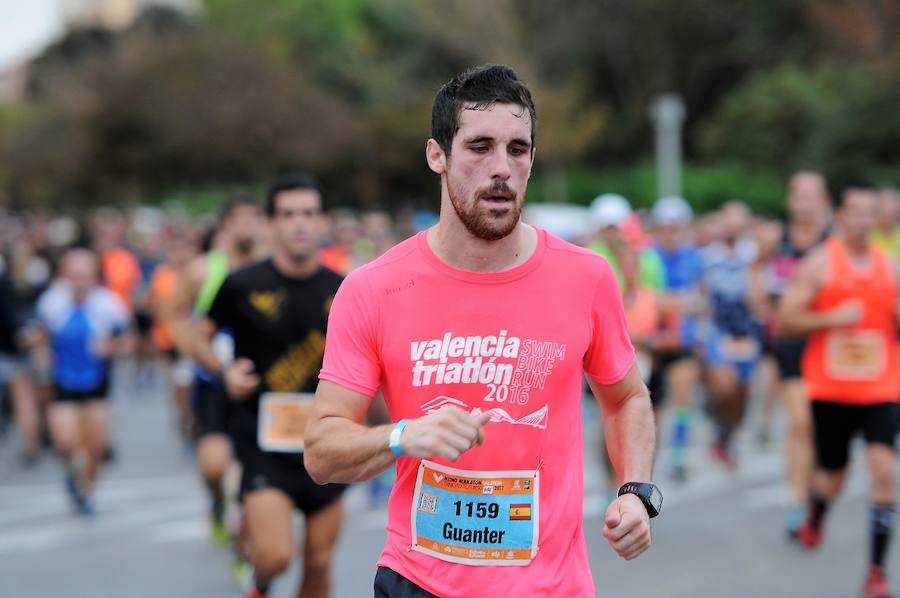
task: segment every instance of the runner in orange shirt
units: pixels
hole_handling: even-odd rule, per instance
[[[177,350],[174,329],[188,314],[179,312],[177,297],[179,286],[185,284],[188,269],[197,253],[197,248],[184,232],[179,232],[168,240],[167,260],[156,268],[151,278],[149,292],[149,307],[153,320],[153,326],[150,333],[155,348],[165,356],[167,379],[174,391],[173,396],[178,419],[179,429],[185,440],[190,439],[191,427],[190,394],[193,381],[193,366],[189,359],[180,356]]]
[[[139,263],[134,253],[125,247],[125,236],[128,226],[125,216],[117,210],[110,208],[103,208],[94,215],[92,226],[92,233],[94,237],[94,249],[100,257],[103,284],[117,295],[125,303],[130,315],[134,316],[134,307],[135,293],[143,280]]]
[[[900,395],[900,370],[897,366],[898,300],[898,273],[883,251],[872,246],[868,240],[877,220],[878,195],[874,188],[864,183],[852,183],[840,193],[838,211],[839,233],[805,256],[780,306],[780,327],[784,334],[810,335],[802,360],[802,373],[812,405],[814,436],[817,467],[813,478],[807,522],[798,531],[797,540],[809,550],[821,544],[823,519],[830,503],[837,497],[845,480],[851,437],[861,430],[865,435],[871,482],[871,560],[863,595],[873,598],[884,598],[892,595],[885,577],[884,562],[892,530],[895,508],[895,441],[900,423],[897,400]]]

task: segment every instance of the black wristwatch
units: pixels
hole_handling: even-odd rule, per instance
[[[651,483],[631,482],[627,482],[620,487],[617,493],[619,497],[625,494],[630,493],[636,495],[644,505],[650,518],[658,516],[661,510],[663,497],[657,486]]]

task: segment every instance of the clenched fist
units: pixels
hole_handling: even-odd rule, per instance
[[[649,517],[646,508],[639,498],[632,494],[623,494],[612,502],[607,509],[604,523],[603,534],[611,546],[620,557],[626,560],[634,559],[646,550],[651,545],[651,534]]]
[[[454,462],[477,443],[481,444],[484,440],[484,426],[491,418],[491,412],[472,415],[454,406],[445,406],[438,411],[410,421],[400,435],[400,445],[406,454],[413,457],[422,458],[442,457]]]
[[[253,362],[246,358],[239,358],[232,363],[225,371],[223,377],[227,393],[234,400],[242,400],[246,399],[256,390],[260,383],[260,378],[258,374],[254,373],[255,368]]]

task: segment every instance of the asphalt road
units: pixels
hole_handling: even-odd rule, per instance
[[[188,452],[177,440],[167,397],[158,389],[135,390],[120,379],[114,399],[116,460],[103,477],[97,493],[98,515],[86,520],[72,515],[63,492],[60,465],[48,454],[34,468],[22,469],[16,460],[15,433],[0,438],[0,598],[76,598],[239,597],[244,595],[229,574],[230,557],[227,549],[210,546],[205,519],[206,503]],[[784,496],[780,442],[763,449],[752,442],[749,432],[741,438],[739,470],[728,474],[709,459],[706,448],[710,430],[702,422],[695,431],[691,459],[694,475],[680,486],[666,479],[661,466],[658,480],[665,495],[664,514],[654,522],[652,550],[633,562],[619,561],[600,535],[605,492],[596,453],[597,410],[585,403],[586,470],[585,527],[599,597],[693,598],[712,597],[844,598],[858,596],[868,552],[866,477],[857,445],[854,471],[847,492],[830,513],[825,544],[816,554],[805,553],[785,541],[782,527]],[[347,494],[347,516],[334,567],[336,598],[370,596],[375,563],[384,539],[385,508],[370,505],[365,487],[355,487]],[[273,597],[285,598],[296,595],[298,564],[273,586]],[[895,549],[889,557],[891,578],[900,581],[900,553]],[[776,420],[776,433],[784,424]]]

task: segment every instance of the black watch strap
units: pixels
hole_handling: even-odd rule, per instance
[[[637,496],[644,505],[650,518],[658,516],[661,510],[663,497],[658,488],[653,483],[639,482],[627,482],[618,489],[617,496],[621,496],[625,494],[633,494]]]

